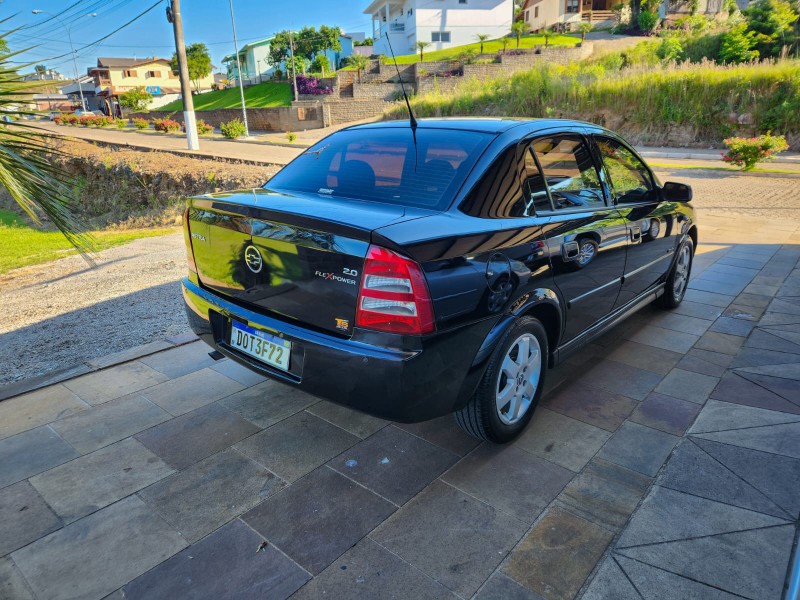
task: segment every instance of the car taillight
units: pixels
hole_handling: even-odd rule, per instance
[[[430,333],[435,329],[433,309],[429,291],[421,268],[417,263],[392,251],[371,244],[365,260],[356,314],[356,326],[385,332],[418,335]]]
[[[191,240],[191,233],[189,219],[189,209],[187,206],[183,216],[183,226],[187,261],[189,270],[193,273],[197,273],[197,270],[193,254],[193,250]]]

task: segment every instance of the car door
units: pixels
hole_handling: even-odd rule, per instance
[[[627,252],[622,287],[615,306],[623,306],[659,282],[669,269],[676,247],[680,226],[679,222],[681,215],[678,203],[664,202],[660,199],[660,191],[652,172],[630,147],[616,137],[603,135],[593,135],[594,143],[605,172],[617,210],[624,221],[627,232]]]
[[[531,140],[527,150],[543,177],[539,188],[530,180],[525,180],[525,192],[531,203],[536,205],[542,228],[542,234],[552,266],[556,286],[562,296],[566,316],[562,343],[571,340],[609,314],[615,305],[621,286],[621,280],[625,265],[626,227],[618,212],[608,201],[602,174],[594,159],[587,139],[577,132],[543,135]]]

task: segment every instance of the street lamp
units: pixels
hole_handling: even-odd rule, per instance
[[[71,29],[56,15],[44,10],[36,9],[31,12],[36,15],[39,14],[49,14],[61,24],[65,29],[67,33],[73,59],[75,75],[75,80],[79,91],[81,102],[81,111],[86,110],[85,102],[82,90],[82,85],[79,79],[76,57],[76,53],[71,38]],[[88,13],[90,14],[85,14],[72,21],[72,25],[80,19],[86,17],[96,17],[97,13]]]

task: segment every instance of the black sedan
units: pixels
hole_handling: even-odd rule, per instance
[[[526,426],[540,399],[547,369],[653,300],[669,310],[683,301],[698,236],[690,187],[677,183],[660,184],[646,164],[622,138],[598,126],[574,121],[460,119],[378,123],[341,130],[308,149],[261,188],[190,198],[184,219],[189,273],[182,286],[192,327],[211,347],[260,373],[329,400],[384,418],[407,422],[422,421],[453,412],[462,428],[475,436],[500,443],[513,439]]]

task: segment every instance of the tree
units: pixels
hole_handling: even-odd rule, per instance
[[[322,25],[318,31],[313,27],[305,27],[294,36],[295,54],[305,57],[308,61],[312,61],[317,54],[328,50],[341,51],[342,47],[339,38],[341,30],[337,27],[333,27]]]
[[[528,24],[524,21],[516,21],[511,25],[511,30],[514,35],[516,39],[516,47],[519,49],[522,35],[528,32]]]
[[[142,86],[123,93],[119,97],[119,102],[121,106],[133,112],[140,112],[146,110],[153,100],[152,95],[147,92]]]
[[[581,35],[582,43],[585,39],[587,34],[592,31],[593,27],[592,23],[586,22],[581,22],[578,26],[578,31]]]
[[[509,38],[505,36],[500,40],[502,47],[503,54],[504,52],[504,55],[510,42]]]
[[[34,66],[34,68],[36,73],[38,74],[42,74],[46,73],[47,69],[45,65],[41,64]]]
[[[367,67],[368,61],[367,57],[359,54],[354,54],[347,58],[347,63],[349,67],[356,69],[358,75],[359,83],[361,82],[361,74],[365,69]]]
[[[719,54],[719,60],[724,63],[738,63],[745,62],[759,58],[759,51],[754,49],[756,43],[756,34],[752,31],[747,31],[747,23],[739,23],[726,32],[723,37]]]
[[[5,36],[0,34],[0,114],[11,117],[12,121],[0,123],[0,184],[35,224],[41,224],[42,214],[83,254],[93,250],[93,241],[85,232],[85,226],[76,213],[76,202],[73,191],[73,183],[68,174],[52,158],[64,155],[50,144],[47,136],[21,119],[26,113],[19,108],[21,96],[32,98],[33,94],[39,92],[39,82],[26,82],[12,65]]]
[[[288,31],[283,31],[275,34],[269,48],[269,61],[271,65],[277,68],[290,57],[290,39]]]
[[[420,56],[420,62],[423,62],[424,56],[424,49],[431,45],[429,44],[431,43],[424,41],[421,40],[416,42],[415,47],[419,52]]]
[[[480,54],[483,54],[484,48],[484,43],[488,40],[489,40],[491,36],[487,34],[478,34],[474,37],[479,41],[480,47]]]
[[[756,0],[743,11],[747,24],[748,30],[755,33],[755,38],[761,55],[778,55],[783,46],[794,42],[793,26],[798,19],[798,13],[790,3],[785,0]]]
[[[194,85],[196,91],[200,91],[200,80],[210,75],[212,70],[211,58],[207,46],[203,43],[195,43],[190,45],[186,49],[186,59],[190,79]],[[174,52],[170,62],[170,66],[174,73],[179,73],[177,54]]]

